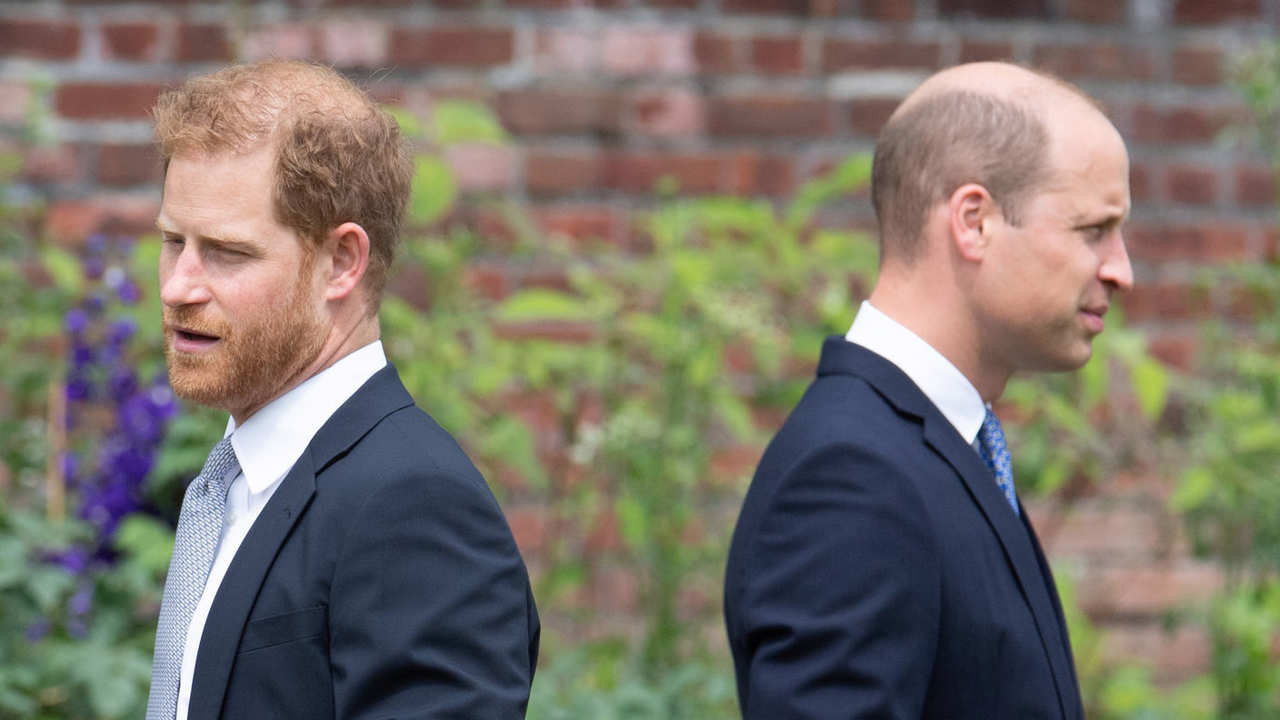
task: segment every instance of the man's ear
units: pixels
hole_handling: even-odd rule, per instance
[[[948,201],[948,218],[952,238],[961,257],[970,261],[980,261],[985,253],[994,224],[1000,220],[1001,216],[999,209],[987,189],[977,183],[969,183],[961,186],[954,191]]]
[[[368,267],[370,248],[370,243],[367,233],[358,223],[346,222],[334,228],[326,239],[325,247],[332,259],[326,279],[326,300],[336,300],[344,298],[351,294],[360,283]]]

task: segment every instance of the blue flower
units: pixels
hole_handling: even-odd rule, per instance
[[[89,317],[86,311],[81,308],[73,308],[67,312],[64,318],[64,323],[67,330],[73,335],[79,336],[87,329],[89,322]]]

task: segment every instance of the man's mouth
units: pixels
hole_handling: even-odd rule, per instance
[[[209,334],[188,328],[178,327],[171,328],[173,340],[172,345],[174,350],[182,352],[201,352],[207,350],[222,339],[218,336]]]

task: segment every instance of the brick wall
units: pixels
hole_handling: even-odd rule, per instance
[[[1203,263],[1271,257],[1277,246],[1272,217],[1275,188],[1264,159],[1222,147],[1219,137],[1244,111],[1225,81],[1233,55],[1272,34],[1280,15],[1280,0],[438,0],[434,2],[286,0],[237,3],[64,0],[44,2],[0,2],[0,150],[18,154],[20,165],[10,201],[47,203],[40,222],[48,236],[73,245],[95,229],[138,231],[150,228],[157,207],[158,173],[146,112],[162,88],[227,62],[275,55],[315,58],[337,66],[384,98],[422,109],[441,97],[469,97],[489,104],[517,139],[509,149],[459,148],[450,157],[466,193],[507,195],[527,201],[535,219],[551,232],[635,243],[626,211],[651,204],[654,181],[669,175],[688,193],[735,193],[780,198],[848,152],[871,149],[876,131],[900,98],[933,69],[961,61],[1010,58],[1043,66],[1077,82],[1102,101],[1131,146],[1134,212],[1129,239],[1139,287],[1123,301],[1128,317],[1148,331],[1161,358],[1186,366],[1194,350],[1193,322],[1211,313],[1239,313],[1229,294],[1188,292],[1192,272]],[[1179,678],[1205,665],[1206,639],[1194,629],[1165,635],[1158,624],[1163,611],[1213,590],[1222,581],[1216,569],[1190,560],[1178,522],[1163,511],[1168,481],[1139,476],[1114,479],[1067,511],[1051,501],[1032,508],[1059,565],[1077,570],[1083,606],[1108,629],[1108,653],[1156,659],[1162,679]],[[536,506],[510,508],[526,549],[536,550],[543,527]],[[868,226],[871,216],[864,197],[832,215],[831,222]],[[501,263],[476,270],[499,295],[513,286]],[[36,117],[40,138],[23,129]]]

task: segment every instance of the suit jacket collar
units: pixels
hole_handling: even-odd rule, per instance
[[[817,372],[819,377],[830,375],[850,375],[862,378],[900,414],[921,423],[924,442],[953,468],[998,539],[1034,619],[1056,684],[1063,717],[1075,717],[1078,696],[1068,643],[1051,577],[1037,558],[1038,548],[1030,524],[1014,515],[986,465],[977,453],[905,374],[882,356],[834,335],[825,341]]]
[[[413,403],[393,366],[389,364],[372,376],[320,429],[284,479],[253,525],[231,563],[212,604],[201,641],[194,671],[188,718],[192,720],[213,720],[219,716],[241,636],[260,587],[279,549],[309,505],[315,492],[316,476],[349,449],[386,416]]]

